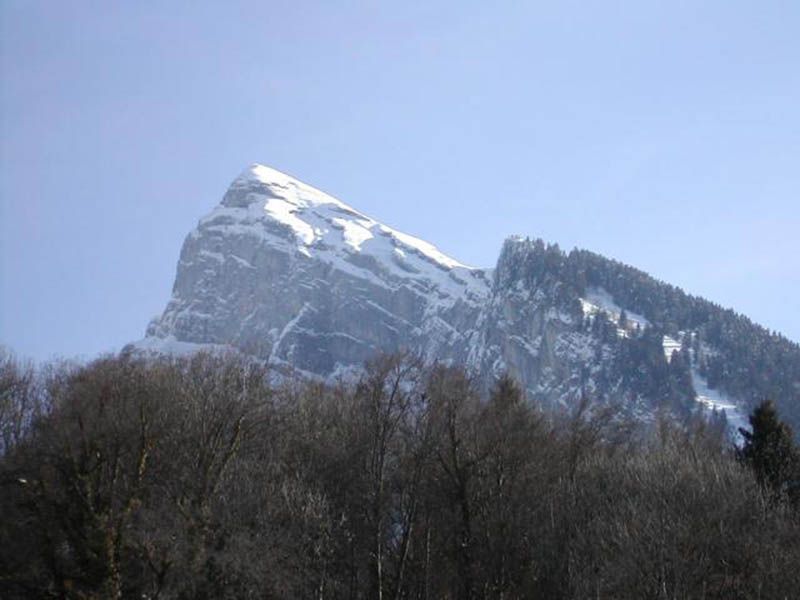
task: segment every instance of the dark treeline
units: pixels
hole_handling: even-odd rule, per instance
[[[779,485],[752,472],[763,452],[738,460],[720,433],[702,425],[681,429],[664,422],[648,437],[616,419],[614,411],[583,404],[562,415],[544,414],[528,404],[510,379],[499,380],[489,397],[481,398],[462,369],[422,366],[405,356],[386,356],[371,362],[359,384],[331,387],[300,381],[272,384],[265,368],[241,358],[199,355],[183,360],[142,361],[127,357],[104,358],[84,367],[53,367],[42,378],[6,356],[0,369],[2,455],[0,461],[0,598],[415,598],[635,598],[678,599],[794,598],[800,588],[800,519]]]

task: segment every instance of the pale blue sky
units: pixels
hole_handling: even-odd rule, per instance
[[[466,2],[45,2],[2,0],[0,7],[1,88],[0,93],[0,342],[29,357],[92,356],[141,337],[149,319],[162,310],[169,297],[180,247],[186,233],[218,202],[232,177],[254,160],[290,173],[399,229],[423,237],[463,262],[492,267],[504,237],[517,233],[601,252],[745,314],[800,341],[800,2],[792,1]]]

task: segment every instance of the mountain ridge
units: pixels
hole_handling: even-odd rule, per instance
[[[288,366],[326,380],[354,373],[374,353],[411,349],[426,360],[465,364],[485,386],[506,371],[520,381],[531,399],[550,405],[570,406],[587,394],[601,402],[621,401],[624,412],[647,421],[664,409],[687,417],[698,410],[722,409],[734,427],[746,424],[743,416],[761,395],[777,395],[789,417],[800,423],[800,346],[757,325],[733,311],[688,294],[637,269],[584,250],[565,252],[540,240],[511,236],[505,239],[495,268],[473,268],[441,252],[433,244],[393,229],[324,192],[272,168],[253,163],[232,182],[219,205],[200,221],[183,244],[172,297],[161,317],[152,320],[145,338],[133,346],[143,352],[185,352],[200,348],[229,346],[279,366]],[[752,357],[736,336],[754,341]]]

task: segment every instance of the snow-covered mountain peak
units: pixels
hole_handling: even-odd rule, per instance
[[[224,198],[222,207],[247,212],[247,221],[260,220],[268,222],[291,235],[300,253],[309,256],[323,252],[341,254],[365,253],[381,261],[388,261],[409,272],[420,272],[419,259],[439,269],[449,270],[456,269],[473,270],[467,266],[440,251],[433,244],[396,230],[367,216],[332,196],[273,168],[253,163],[234,180]]]
[[[244,191],[250,201],[260,200],[259,196],[264,196],[278,198],[298,208],[304,208],[328,204],[336,206],[344,211],[359,215],[358,211],[320,190],[276,169],[257,163],[253,163],[239,174],[232,183],[223,201],[223,205],[231,205]]]
[[[438,250],[434,245],[380,223],[332,196],[270,167],[253,163],[232,182],[221,203],[199,222],[183,244],[172,298],[162,316],[152,322],[140,349],[170,351],[193,345],[233,346],[277,365],[288,364],[305,372],[330,375],[359,365],[378,352],[417,347],[430,361],[445,357],[466,361],[473,348],[468,341],[477,335],[479,314],[491,295],[490,279],[485,271],[468,267]]]

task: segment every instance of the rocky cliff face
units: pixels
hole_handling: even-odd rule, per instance
[[[490,275],[484,270],[470,268],[439,252],[434,246],[381,224],[328,195],[279,172],[254,164],[234,181],[221,202],[186,239],[182,250],[172,297],[163,315],[151,323],[140,347],[166,350],[189,349],[196,344],[229,345],[279,365],[284,363],[307,373],[329,377],[351,370],[379,351],[390,352],[405,348],[421,352],[428,359],[470,360],[481,312],[490,294]]]
[[[381,224],[332,197],[268,167],[253,165],[234,181],[221,202],[186,239],[181,254],[172,298],[162,316],[151,323],[140,347],[161,350],[190,349],[196,345],[228,345],[275,363],[328,378],[356,369],[376,353],[410,349],[428,359],[465,364],[486,381],[507,370],[543,400],[578,392],[582,362],[587,361],[595,350],[590,338],[574,331],[580,315],[566,313],[551,303],[546,292],[513,285],[509,271],[525,241],[507,240],[496,272],[465,266],[428,243]]]
[[[553,282],[535,286],[528,285],[513,272],[526,255],[528,242],[521,239],[511,238],[504,243],[495,271],[492,292],[483,317],[480,333],[481,363],[475,366],[483,378],[491,381],[502,372],[507,372],[517,380],[524,383],[530,396],[539,401],[569,403],[588,391],[587,386],[592,384],[586,374],[603,348],[597,339],[580,331],[583,316],[581,311],[559,299]]]
[[[217,346],[231,347],[281,366],[328,379],[353,373],[378,352],[412,350],[427,360],[466,365],[487,388],[501,372],[508,372],[523,384],[531,398],[547,404],[569,404],[585,394],[598,401],[623,399],[626,409],[646,419],[666,403],[674,409],[702,404],[708,410],[724,406],[701,375],[705,361],[713,366],[717,350],[700,341],[700,332],[713,332],[717,307],[693,304],[664,319],[670,309],[647,301],[678,292],[629,267],[578,250],[567,255],[540,242],[513,238],[506,241],[495,269],[473,269],[440,252],[432,245],[384,225],[316,189],[268,167],[253,165],[234,180],[222,201],[186,238],[179,260],[173,294],[162,316],[151,322],[145,338],[133,346],[143,352],[182,352]],[[675,325],[686,314],[702,314],[709,307],[709,326],[696,319],[683,329]],[[740,403],[725,396],[725,407],[735,424],[741,424]],[[640,305],[648,309],[650,320],[630,310]],[[681,307],[694,298],[674,296]],[[671,352],[678,347],[682,358],[674,363]],[[625,309],[614,301],[629,296]],[[613,297],[603,286],[617,287]]]

